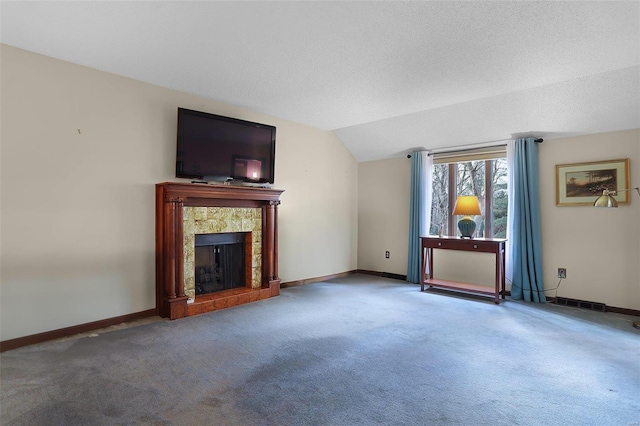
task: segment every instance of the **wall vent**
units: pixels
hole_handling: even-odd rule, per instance
[[[553,303],[559,305],[575,307],[597,311],[606,312],[607,309],[606,304],[595,302],[586,301],[566,298],[560,297],[556,297]]]

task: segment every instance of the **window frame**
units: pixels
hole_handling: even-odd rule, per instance
[[[447,164],[448,168],[448,216],[447,223],[449,236],[457,236],[457,222],[454,215],[449,212],[453,212],[457,199],[460,194],[457,193],[458,174],[457,167],[459,163],[471,161],[480,161],[484,160],[485,173],[484,174],[484,226],[483,235],[487,238],[496,238],[493,234],[494,230],[494,210],[493,196],[494,192],[493,178],[494,170],[492,162],[501,158],[506,158],[506,146],[498,146],[473,150],[468,150],[438,154],[434,154],[433,165]]]

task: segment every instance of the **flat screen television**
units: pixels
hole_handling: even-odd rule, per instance
[[[182,108],[178,108],[177,135],[176,177],[194,179],[202,181],[227,181],[231,180],[262,184],[274,184],[274,175],[276,128],[273,126],[217,115]]]

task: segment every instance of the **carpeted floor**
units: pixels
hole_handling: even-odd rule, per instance
[[[283,289],[279,297],[176,321],[156,320],[135,326],[39,344],[1,354],[1,425],[119,425],[123,424],[184,425],[640,425],[640,331],[631,326],[631,317],[559,306],[528,304],[509,300],[497,307],[488,299],[464,297],[432,291],[420,292],[418,286],[399,281],[358,274],[325,282]]]

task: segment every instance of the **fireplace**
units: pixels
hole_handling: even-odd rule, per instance
[[[251,288],[250,274],[246,273],[246,263],[251,261],[251,234],[247,232],[231,233],[195,234],[195,241],[194,260],[195,270],[194,279],[196,296],[237,288],[247,287],[247,278],[249,278],[248,284]]]
[[[282,191],[264,188],[166,182],[156,185],[156,310],[160,316],[176,319],[259,300],[279,295],[280,281],[278,274],[277,229],[277,209]],[[237,272],[227,272],[227,267],[236,262],[243,263],[244,279]],[[224,271],[215,270],[224,266]]]

